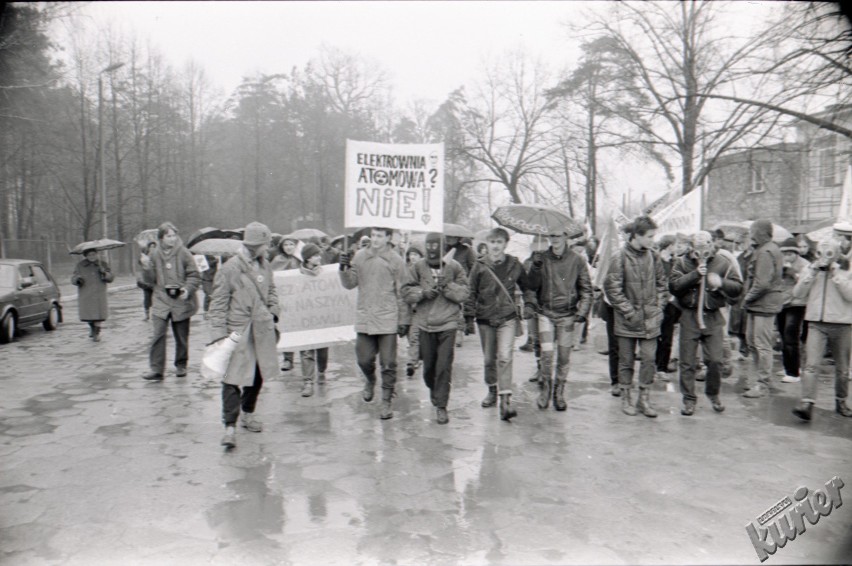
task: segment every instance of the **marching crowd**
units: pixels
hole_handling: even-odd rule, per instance
[[[683,416],[693,415],[697,407],[696,381],[702,381],[713,410],[722,413],[721,378],[731,375],[733,355],[752,359],[743,396],[756,399],[773,393],[778,377],[782,383],[801,383],[801,400],[792,412],[802,420],[811,421],[820,364],[829,359],[835,366],[835,412],[848,418],[849,361],[852,348],[852,223],[838,222],[831,237],[815,244],[802,236],[776,244],[771,221],[755,220],[744,238],[718,231],[657,238],[657,226],[649,216],[639,216],[623,228],[624,246],[611,254],[601,254],[595,241],[581,233],[550,233],[548,248],[535,247],[524,261],[505,252],[511,235],[503,228],[492,228],[476,251],[464,240],[430,232],[422,249],[414,244],[401,251],[392,242],[393,230],[376,226],[345,250],[346,238],[301,242],[287,235],[274,245],[269,227],[254,221],[245,228],[240,251],[222,263],[211,257],[202,273],[171,222],[160,225],[156,244],[145,249],[140,259],[145,315],[153,323],[146,380],[162,381],[166,363],[166,335],[170,324],[176,345],[174,364],[178,378],[187,374],[190,320],[199,307],[195,291],[204,290],[204,312],[210,328],[209,347],[229,339],[236,342],[221,389],[225,447],[236,446],[236,422],[256,433],[263,429],[254,412],[263,380],[293,369],[292,353],[280,361],[277,354],[279,305],[273,271],[298,268],[305,276],[316,276],[323,264],[338,264],[341,285],[357,290],[355,355],[364,378],[363,401],[372,401],[380,373],[381,419],[390,419],[397,376],[397,338],[408,336],[408,376],[421,367],[439,425],[447,423],[455,345],[464,333],[480,335],[486,391],[481,407],[499,406],[500,419],[509,421],[518,414],[512,403],[514,346],[526,320],[528,343],[520,348],[536,354],[539,409],[566,410],[565,391],[576,334],[585,340],[590,316],[605,320],[611,390],[626,415],[658,416],[650,400],[652,384],[678,369]],[[90,323],[92,340],[100,340],[100,322],[106,318],[106,284],[113,279],[107,264],[88,251],[71,279],[80,289],[80,319]],[[329,349],[300,351],[304,397],[313,395],[315,381],[324,381]],[[780,336],[783,368],[778,376],[773,371],[776,329]],[[673,343],[678,326],[677,366],[673,367]],[[638,357],[638,396],[633,400]]]

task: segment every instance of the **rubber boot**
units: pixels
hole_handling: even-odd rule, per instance
[[[557,379],[554,385],[553,390],[553,399],[554,409],[557,411],[564,411],[568,408],[564,397],[565,380],[561,380]]]
[[[836,413],[837,413],[844,417],[852,417],[852,410],[846,404],[845,399],[836,399]]]
[[[538,382],[539,392],[539,396],[537,402],[538,407],[543,410],[548,408],[550,399],[552,384],[552,380],[543,376],[542,376]]]
[[[481,405],[484,409],[496,405],[497,401],[497,389],[496,385],[488,387],[488,393],[484,399],[482,400]]]
[[[100,342],[100,333],[101,329],[99,325],[95,324],[92,329],[93,334],[92,335],[92,340],[95,342]]]
[[[303,397],[311,397],[314,393],[314,387],[313,380],[309,378],[304,378],[303,388],[300,395]]]
[[[637,413],[636,409],[633,405],[631,397],[631,389],[627,387],[621,386],[622,409],[623,413],[630,416],[635,416]]]
[[[640,388],[639,397],[636,406],[637,411],[650,418],[656,418],[658,415],[650,403],[649,396],[650,392],[648,388]]]
[[[382,399],[380,417],[382,420],[386,420],[392,418],[393,414],[391,406],[391,401],[393,394],[393,390],[382,388]]]
[[[517,411],[512,408],[510,404],[511,394],[507,393],[508,394],[500,394],[500,416],[501,420],[508,421],[517,416]]]
[[[365,378],[365,383],[364,388],[362,393],[362,397],[365,402],[371,402],[374,396],[375,382],[375,377],[372,381],[368,378]]]
[[[793,414],[804,421],[811,421],[813,404],[814,403],[802,401],[801,403],[792,410]]]

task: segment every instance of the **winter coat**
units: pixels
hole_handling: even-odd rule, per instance
[[[424,291],[434,288],[436,283],[433,273],[433,269],[425,258],[416,262],[410,267],[412,278],[403,288],[403,298],[409,304],[415,307],[412,322],[413,326],[427,332],[438,332],[457,329],[462,306],[469,296],[468,280],[463,268],[459,263],[452,259],[443,263],[441,270],[446,285],[435,299],[428,299],[424,297]]]
[[[514,298],[518,288],[522,293],[527,289],[526,274],[519,260],[508,253],[503,261],[506,265],[507,270],[501,280],[503,285],[511,298],[503,290],[497,282],[493,271],[494,265],[490,257],[486,256],[474,263],[469,276],[470,295],[465,307],[465,316],[475,317],[480,324],[488,324],[497,325],[518,317],[518,310]]]
[[[783,305],[785,308],[789,306],[805,306],[807,303],[807,297],[793,297],[793,290],[799,278],[808,267],[810,262],[798,255],[790,267],[783,267],[782,278]]]
[[[852,271],[837,269],[833,273],[827,270],[814,270],[808,267],[800,274],[799,279],[793,290],[793,297],[807,300],[805,320],[813,322],[820,322],[840,324],[852,324]]]
[[[650,250],[642,251],[635,250],[630,244],[625,244],[624,248],[611,258],[604,284],[604,290],[615,313],[614,335],[624,337],[649,339],[658,337],[667,300],[667,284],[662,263],[656,253]]]
[[[78,307],[80,320],[86,322],[103,321],[108,318],[107,284],[114,280],[114,276],[107,262],[99,260],[94,262],[84,259],[75,266],[71,281],[78,289]]]
[[[783,257],[778,246],[771,238],[771,223],[768,230],[760,229],[754,235],[755,242],[758,244],[751,259],[751,283],[743,302],[744,308],[750,313],[765,315],[773,315],[779,313],[782,309],[784,298],[782,280]]]
[[[538,304],[542,314],[551,318],[558,318],[577,315],[587,318],[592,302],[592,287],[587,263],[585,259],[573,251],[566,248],[561,256],[556,256],[552,247],[543,253],[543,262],[540,268],[533,264],[527,273],[527,287],[535,291]]]
[[[347,289],[359,288],[356,306],[356,318],[355,329],[357,333],[363,333],[371,335],[396,334],[400,325],[410,325],[410,315],[409,308],[402,297],[402,288],[409,282],[411,274],[403,259],[394,249],[387,247],[378,253],[372,247],[359,250],[352,259],[350,268],[339,272],[342,285]]]
[[[179,242],[170,250],[166,251],[160,246],[151,253],[150,257],[152,266],[144,270],[146,280],[153,282],[154,288],[153,292],[152,315],[162,319],[167,319],[171,314],[173,321],[177,322],[189,319],[198,310],[198,304],[195,292],[200,287],[201,279],[193,255]],[[187,290],[188,298],[173,298],[168,296],[165,289],[166,285],[176,285]]]
[[[301,261],[295,256],[280,253],[272,258],[270,262],[271,270],[276,271],[294,269],[298,269],[301,265]]]
[[[258,365],[264,379],[276,378],[279,373],[275,326],[275,322],[279,312],[279,303],[272,270],[268,261],[262,257],[260,262],[249,258],[248,251],[244,249],[220,267],[216,277],[208,314],[210,326],[211,342],[223,338],[235,331],[241,335],[222,382],[238,386],[250,386],[254,383],[255,369]]]
[[[719,290],[711,291],[705,286],[704,311],[710,312],[719,310],[728,304],[728,299],[736,299],[742,292],[743,285],[739,272],[731,261],[718,254],[711,258],[707,265],[707,274],[715,273],[721,278],[722,284]],[[674,263],[669,283],[669,287],[681,309],[697,310],[701,277],[697,270],[698,262],[694,257],[684,256]]]

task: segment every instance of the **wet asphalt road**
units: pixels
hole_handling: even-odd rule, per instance
[[[265,383],[257,412],[266,426],[261,434],[238,431],[238,447],[232,453],[221,450],[220,385],[204,381],[198,370],[207,328],[199,315],[192,324],[189,377],[176,378],[171,367],[163,383],[145,383],[149,324],[142,321],[140,291],[111,294],[111,313],[100,344],[92,344],[72,302],[65,307],[66,322],[54,333],[33,329],[0,350],[0,564],[506,564],[759,563],[743,527],[801,484],[815,489],[837,474],[846,482],[845,504],[768,559],[770,563],[850,563],[852,554],[852,420],[834,415],[831,379],[822,379],[814,422],[803,426],[790,414],[799,386],[787,385],[771,399],[746,400],[736,394],[736,376],[722,382],[726,412],[717,416],[703,398],[691,419],[679,415],[679,395],[659,382],[652,397],[660,418],[626,417],[609,391],[604,359],[590,344],[574,354],[564,413],[536,409],[531,354],[516,352],[515,400],[520,414],[511,424],[499,421],[497,411],[478,407],[484,393],[478,337],[467,337],[456,358],[449,426],[438,426],[419,374],[408,380],[401,369],[394,419],[379,421],[377,401],[363,403],[351,345],[332,348],[328,381],[311,399],[300,398],[299,367]]]

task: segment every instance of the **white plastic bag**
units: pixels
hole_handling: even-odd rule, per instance
[[[210,345],[206,348],[202,359],[201,370],[202,377],[212,380],[220,380],[225,376],[231,356],[236,348],[241,335],[234,330],[227,338]]]

